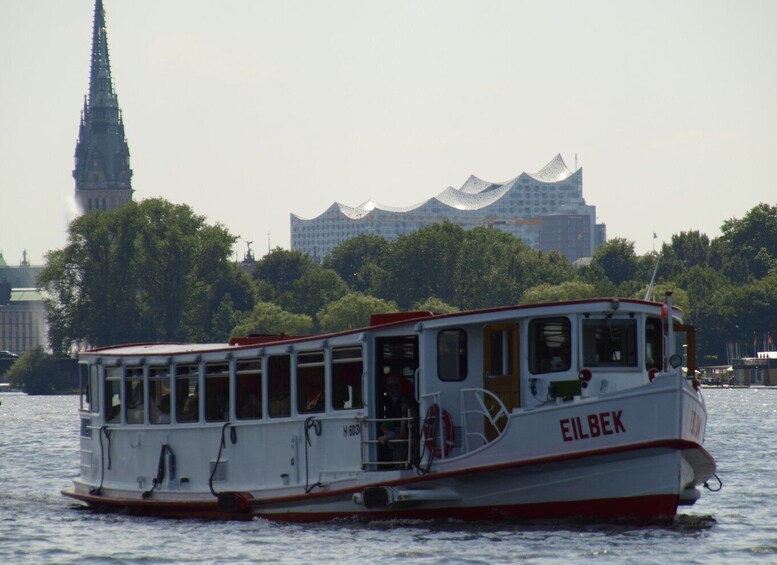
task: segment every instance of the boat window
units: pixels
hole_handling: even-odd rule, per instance
[[[239,360],[236,364],[236,417],[239,419],[258,419],[262,417],[262,368],[261,359],[252,359],[250,360]]]
[[[81,410],[92,412],[99,412],[98,384],[99,380],[99,366],[94,364],[79,364],[79,375],[81,396],[80,403]]]
[[[105,423],[121,423],[121,386],[122,368],[118,366],[114,366],[105,368],[105,402]]]
[[[622,366],[637,367],[637,322],[634,318],[622,319],[616,319],[609,316],[599,319],[583,319],[583,361],[585,366]]]
[[[206,363],[205,368],[205,419],[209,422],[215,422],[226,421],[229,416],[229,362],[218,362],[216,363]]]
[[[534,319],[529,323],[529,367],[532,374],[536,374],[565,371],[571,367],[571,325],[569,319],[565,317]]]
[[[267,365],[268,379],[268,414],[271,418],[284,417],[290,416],[291,397],[290,378],[290,357],[287,355],[269,356]]]
[[[332,383],[332,405],[335,410],[359,408],[363,407],[363,392],[362,381],[363,369],[362,348],[358,347],[349,347],[333,348],[331,365]]]
[[[297,354],[297,413],[306,413],[323,412],[325,405],[325,375],[324,354],[322,350],[312,352],[301,352]]]
[[[660,318],[654,317],[649,317],[646,321],[645,331],[646,335],[645,340],[645,368],[649,370],[653,368],[661,369],[663,356],[663,345],[662,322]]]
[[[125,375],[126,424],[144,424],[144,391],[143,368],[141,365],[134,367],[127,367]]]
[[[171,401],[170,366],[151,366],[149,369],[149,422],[153,424],[166,424],[171,422],[170,411],[171,407],[170,403]]]
[[[198,364],[182,364],[175,367],[176,391],[176,421],[182,423],[199,421],[199,368]]]
[[[466,379],[467,375],[467,361],[468,357],[467,346],[467,335],[464,330],[456,329],[444,330],[438,333],[437,346],[437,370],[439,379],[445,381],[460,381]]]

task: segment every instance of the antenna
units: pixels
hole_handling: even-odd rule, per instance
[[[653,300],[654,282],[656,277],[661,255],[659,254],[657,257],[656,263],[652,277],[648,287],[646,293],[644,300],[648,301],[649,300]]]
[[[271,232],[269,231],[267,232],[268,242],[268,253],[272,252],[271,251],[271,242],[270,238]]]

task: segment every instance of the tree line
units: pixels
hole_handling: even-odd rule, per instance
[[[51,348],[62,355],[74,347],[161,341],[222,341],[236,335],[337,331],[367,325],[371,313],[413,309],[446,312],[521,303],[612,296],[643,298],[658,261],[656,297],[671,289],[688,322],[697,326],[698,353],[707,365],[726,361],[726,343],[739,342],[752,351],[754,337],[775,331],[777,323],[777,207],[759,203],[740,219],[725,220],[715,240],[695,230],[674,234],[658,253],[636,254],[633,242],[616,237],[597,249],[589,264],[575,267],[558,252],[545,253],[532,249],[509,233],[483,227],[466,230],[449,222],[429,226],[391,241],[373,235],[360,235],[335,248],[320,265],[301,252],[276,248],[258,261],[251,276],[230,258],[236,238],[220,225],[210,225],[186,206],[154,198],[106,212],[91,212],[71,222],[67,246],[49,253],[37,284],[46,291]]]

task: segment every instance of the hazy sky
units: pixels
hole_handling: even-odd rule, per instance
[[[584,195],[611,237],[631,239],[642,254],[677,232],[697,229],[715,238],[726,218],[739,217],[759,202],[777,203],[774,167],[777,143],[777,1],[415,1],[105,0],[111,66],[130,148],[136,201],[154,196],[185,204],[242,237],[236,248],[241,258],[249,239],[259,257],[271,246],[290,247],[289,213],[312,219],[335,201],[354,206],[371,199],[397,207],[425,201],[449,186],[460,187],[471,173],[494,183],[539,170],[559,152],[572,170],[576,153],[584,172]],[[0,248],[8,264],[18,264],[23,250],[38,265],[47,250],[65,246],[74,188],[73,157],[81,107],[88,87],[93,0],[0,0]]]

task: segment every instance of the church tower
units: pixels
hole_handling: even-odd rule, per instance
[[[110,66],[103,0],[95,0],[89,92],[84,102],[75,152],[75,168],[73,172],[76,202],[82,213],[95,209],[104,210],[114,209],[132,200],[130,157],[117,96],[113,88]]]

